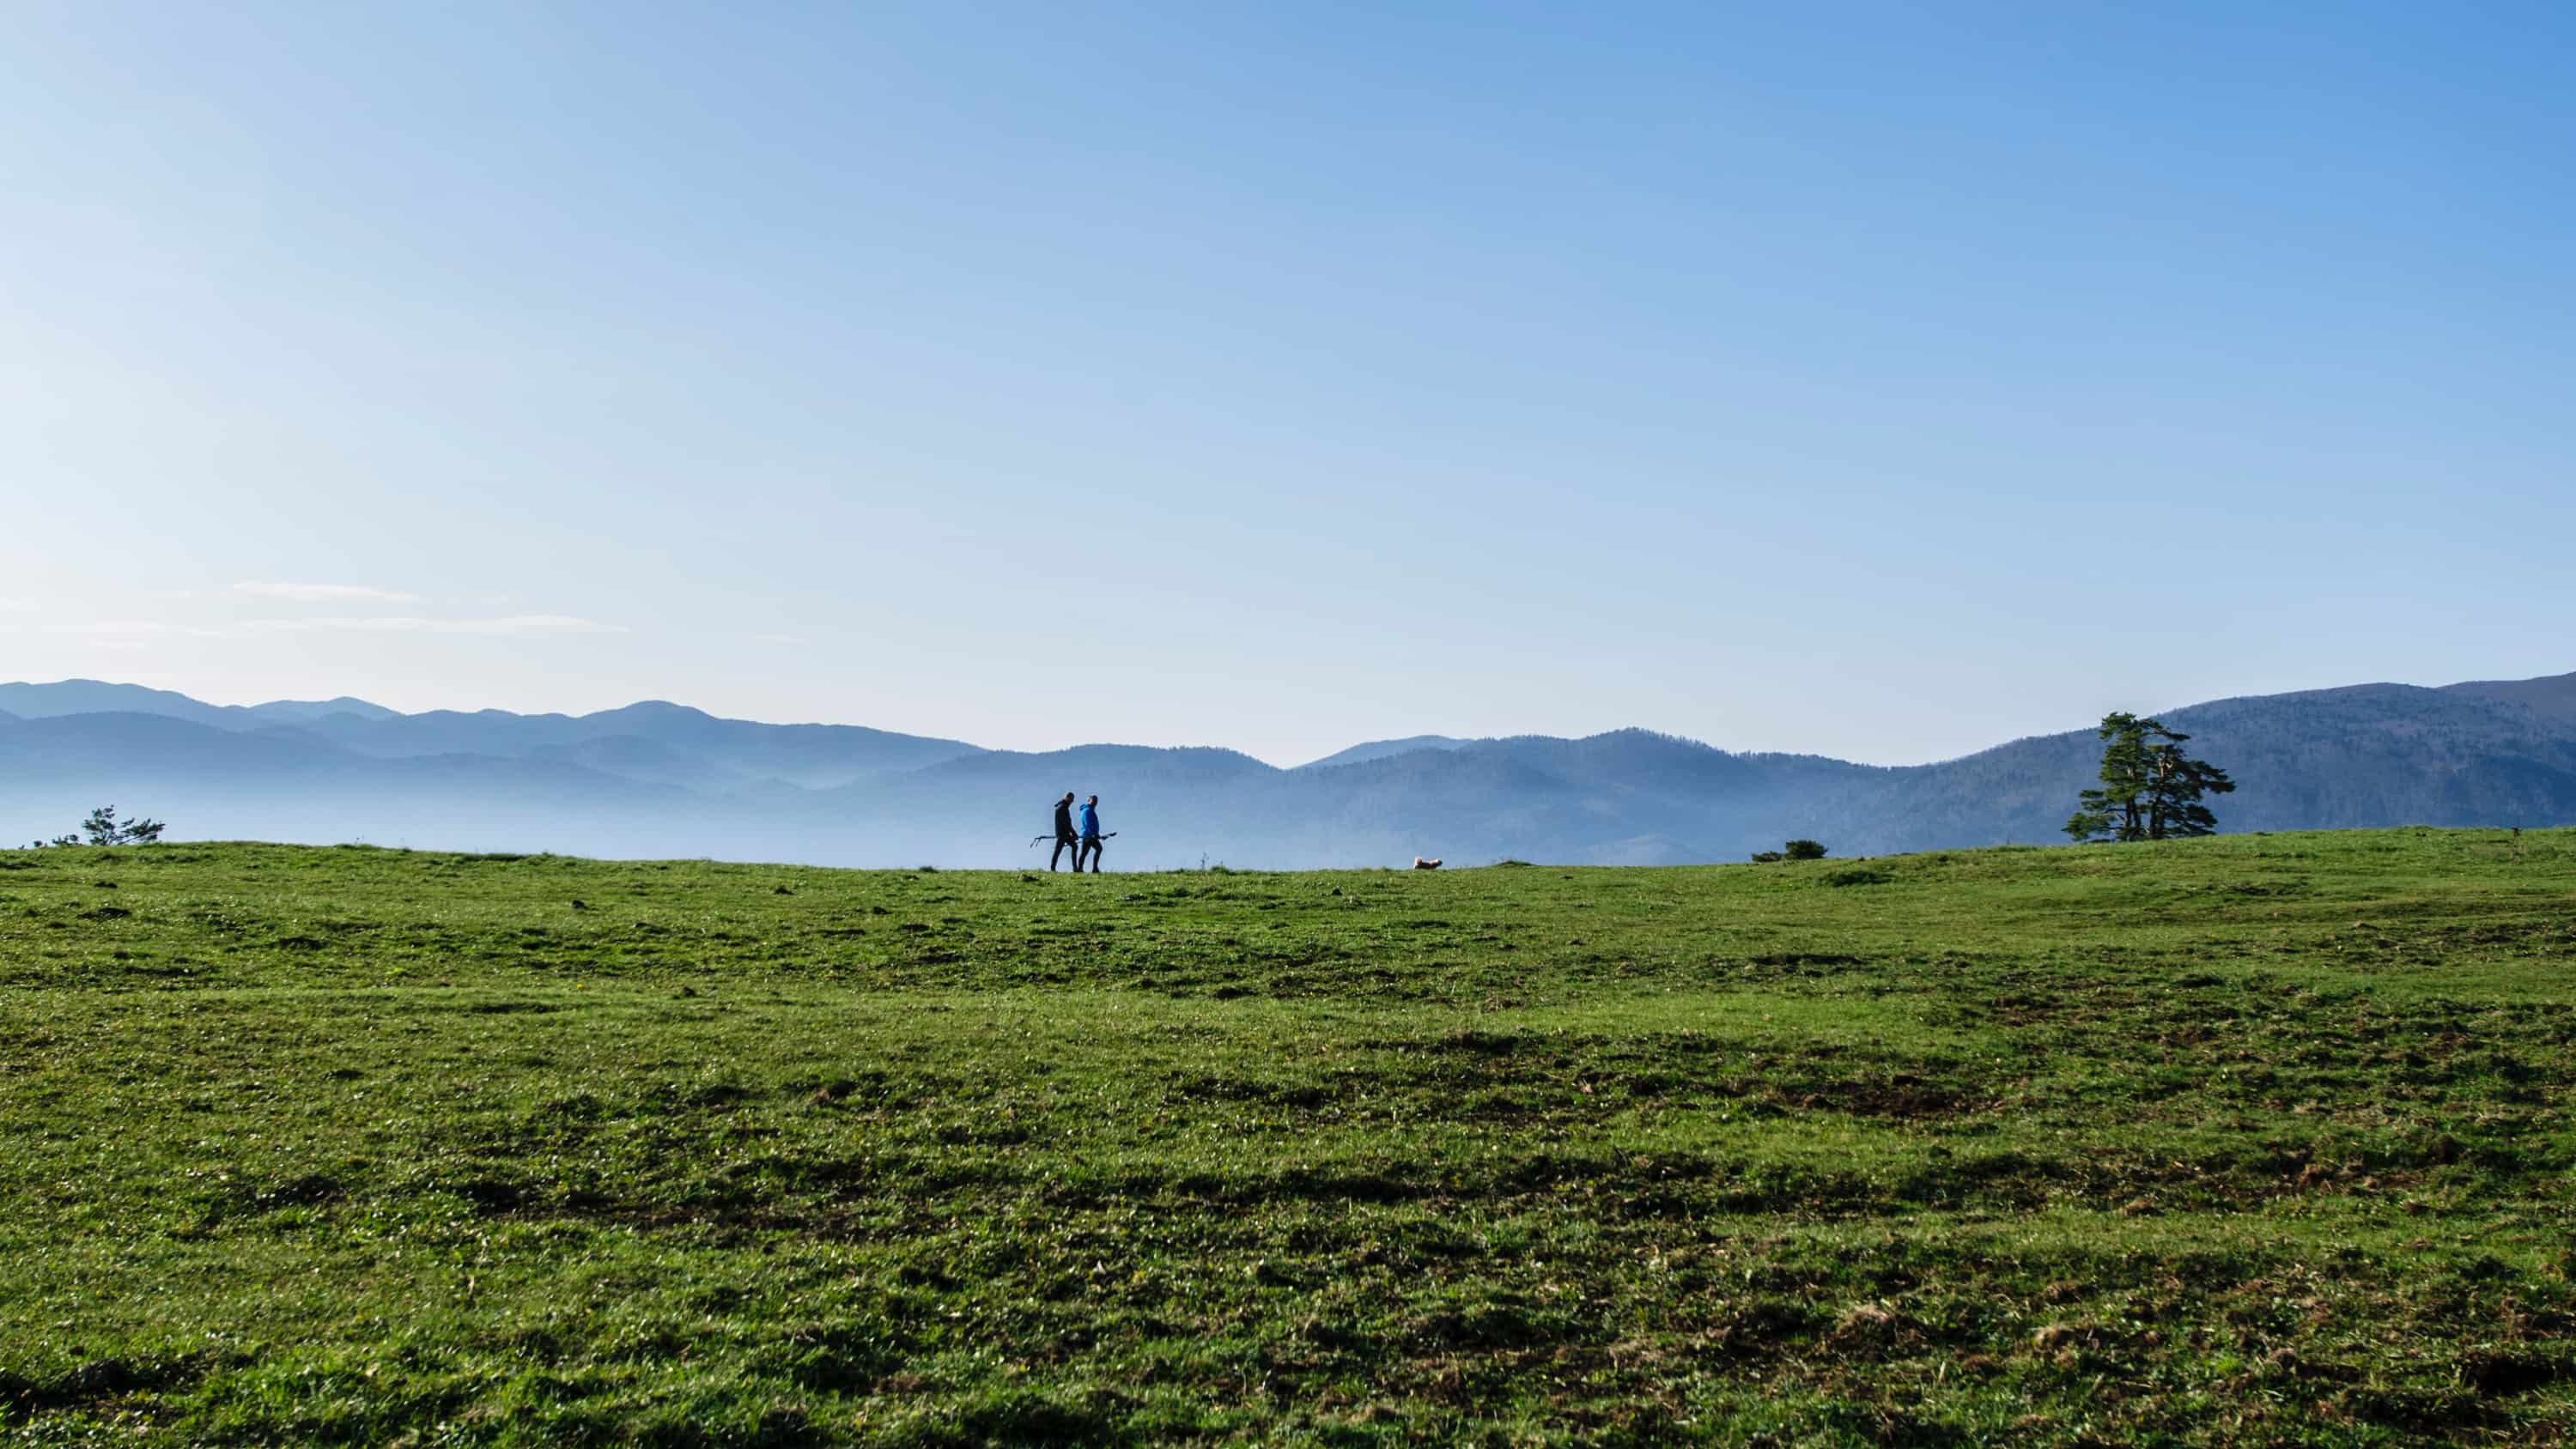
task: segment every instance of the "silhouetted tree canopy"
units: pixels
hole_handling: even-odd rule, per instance
[[[2224,770],[2187,756],[2180,747],[2191,737],[2170,729],[2159,721],[2116,711],[2105,716],[2096,734],[2105,744],[2099,771],[2100,786],[2081,792],[2078,809],[2062,828],[2074,840],[2128,842],[2215,834],[2216,816],[2200,802],[2205,794],[2233,793],[2236,785]]]

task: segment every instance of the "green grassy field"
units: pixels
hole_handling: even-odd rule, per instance
[[[2563,1440],[2576,1430],[2576,1138],[2564,1117],[2576,1051],[2576,834],[2395,831],[1693,869],[1264,874],[879,873],[228,845],[0,853],[0,1440],[716,1443],[1189,1441],[2346,1443]]]

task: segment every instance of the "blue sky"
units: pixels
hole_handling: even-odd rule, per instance
[[[0,678],[128,678],[227,702],[350,691],[402,708],[590,709],[661,696],[760,719],[853,721],[1030,749],[1094,740],[1229,744],[1287,763],[1369,736],[1664,729],[1721,744],[1916,762],[2134,707],[2385,678],[2428,683],[2576,670],[2576,186],[2576,9],[2554,5],[706,5],[38,4],[11,8],[12,77],[0,110]]]

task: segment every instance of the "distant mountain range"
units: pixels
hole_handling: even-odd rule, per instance
[[[1636,728],[1581,739],[1416,737],[1364,743],[1286,771],[1230,750],[1097,745],[1029,754],[855,726],[751,723],[655,700],[583,716],[445,711],[405,714],[352,698],[225,707],[126,683],[0,684],[0,841],[56,835],[105,802],[170,821],[172,839],[251,838],[644,857],[706,857],[888,866],[1027,866],[1053,800],[1067,789],[1102,795],[1114,869],[1216,862],[1259,868],[1403,864],[1419,853],[1466,865],[1507,857],[1547,863],[1653,864],[1732,860],[1802,835],[1845,855],[2053,840],[2099,757],[2091,728],[2020,740],[1942,764],[1888,768],[1802,755],[1736,753]],[[2242,786],[2214,804],[2229,831],[2386,825],[2576,825],[2576,675],[2431,688],[2385,684],[2217,701],[2161,713]]]

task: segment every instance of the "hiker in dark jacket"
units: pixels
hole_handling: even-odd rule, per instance
[[[1082,854],[1072,819],[1072,807],[1076,796],[1068,791],[1054,807],[1054,828],[1055,842],[1050,859],[1050,873],[1057,871],[1057,864],[1068,847],[1073,847],[1076,859],[1076,872],[1080,873]]]
[[[1097,809],[1099,796],[1094,795],[1089,797],[1080,812],[1081,838],[1076,854],[1076,873],[1082,873],[1084,859],[1087,854],[1091,864],[1091,873],[1099,874],[1099,862],[1103,841]]]

